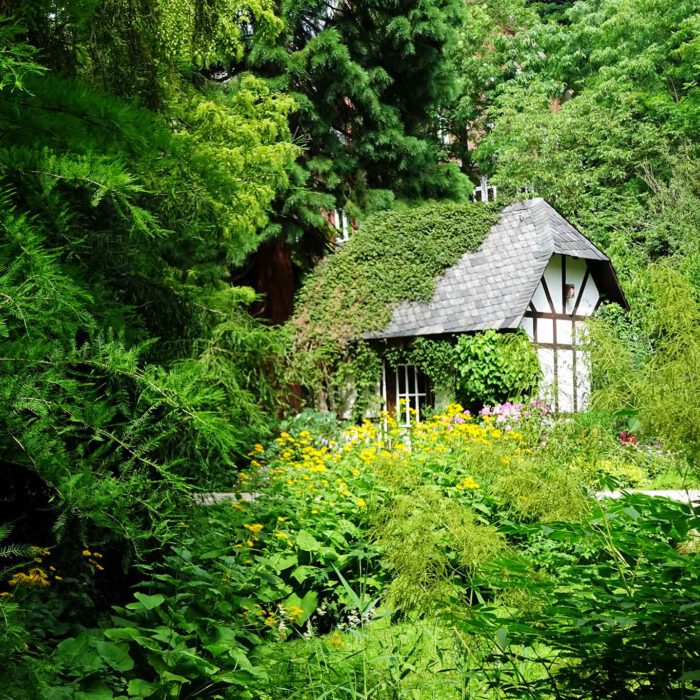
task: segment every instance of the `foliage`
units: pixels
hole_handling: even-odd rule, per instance
[[[514,0],[489,0],[467,17],[462,41],[454,59],[468,74],[464,80],[463,95],[454,118],[457,143],[472,146],[466,157],[480,172],[488,174],[504,188],[513,190],[529,184],[605,247],[612,246],[622,270],[632,241],[645,241],[637,222],[645,219],[649,198],[660,183],[668,183],[676,157],[696,140],[698,89],[695,69],[698,40],[697,13],[693,2],[679,2],[670,7],[652,0],[599,0],[562,6],[561,23],[539,19],[532,4]]]
[[[6,18],[0,15],[0,92],[5,91],[24,90],[24,82],[28,77],[42,73],[43,69],[36,61],[36,53],[33,47],[16,39],[21,33],[21,28],[13,24]]]
[[[457,394],[467,405],[500,403],[528,396],[537,389],[541,374],[538,358],[532,345],[524,333],[503,334],[493,330],[489,330],[475,335],[463,335],[458,339],[455,350],[457,377]]]
[[[58,251],[49,248],[27,219],[8,212],[3,221],[4,243],[0,249],[2,273],[4,337],[0,341],[2,349],[2,419],[8,437],[2,447],[2,459],[14,469],[31,469],[50,487],[61,529],[73,517],[89,521],[118,539],[126,536],[132,541],[149,539],[154,533],[144,524],[167,520],[177,499],[187,497],[186,479],[197,478],[201,484],[221,477],[221,473],[244,448],[245,442],[265,425],[256,403],[259,387],[250,387],[244,362],[219,370],[219,355],[250,343],[258,350],[263,340],[248,329],[249,337],[243,335],[246,319],[236,321],[235,306],[228,324],[220,324],[213,332],[211,344],[191,359],[183,360],[168,369],[142,363],[148,344],[130,345],[121,334],[102,327],[90,310],[91,299],[84,286],[61,266]],[[247,435],[228,421],[240,411],[252,429]],[[220,406],[226,397],[238,400]],[[190,464],[199,465],[195,474]]]
[[[356,697],[445,696],[588,697],[686,696],[697,689],[697,516],[682,506],[636,498],[598,506],[589,496],[600,489],[673,482],[698,463],[698,169],[697,14],[691,1],[600,0],[527,3],[523,0],[339,3],[212,0],[202,3],[126,0],[4,0],[0,34],[0,465],[5,481],[0,539],[0,696],[50,698],[205,696],[237,697]],[[322,211],[341,206],[361,217],[401,199],[465,196],[469,185],[448,156],[461,158],[464,173],[486,173],[510,188],[531,183],[615,255],[633,308],[629,318],[605,311],[595,377],[604,413],[554,420],[542,404],[504,404],[474,416],[456,404],[405,431],[390,418],[343,429],[327,413],[288,418],[277,440],[267,446],[289,377],[283,375],[288,333],[261,326],[247,311],[258,297],[246,286],[258,247],[286,238],[298,263],[312,259],[330,232]],[[358,412],[378,373],[378,356],[362,336],[386,323],[396,302],[428,299],[441,272],[479,244],[496,218],[488,206],[427,204],[378,215],[312,276],[293,324],[293,377],[340,412],[342,392],[354,383]],[[455,345],[419,339],[408,351],[437,383],[448,383]],[[235,487],[237,498],[215,505],[197,490]]]
[[[273,700],[281,692],[295,700],[315,700],[320,697],[343,699],[370,697],[386,700],[399,697],[432,698],[460,697],[462,686],[459,670],[455,666],[460,660],[453,635],[436,620],[410,620],[397,624],[390,624],[387,616],[364,625],[325,636],[315,637],[261,648],[260,658],[269,670],[269,679],[256,684],[257,696],[262,700]]]
[[[245,77],[228,87],[198,89],[184,84],[165,115],[95,90],[89,65],[80,65],[80,78],[48,72],[30,59],[52,61],[59,55],[42,43],[43,29],[35,24],[25,33],[35,44],[24,43],[19,29],[2,27],[2,59],[21,61],[2,66],[15,74],[8,83],[3,72],[3,99],[0,105],[0,418],[0,458],[9,496],[3,500],[3,516],[16,520],[15,537],[41,543],[54,557],[52,565],[34,565],[3,573],[2,609],[7,616],[0,637],[3,666],[9,669],[1,693],[39,698],[58,669],[51,653],[60,640],[98,622],[113,603],[125,601],[129,587],[150,573],[135,570],[134,562],[154,561],[182,535],[195,490],[229,481],[252,442],[269,433],[277,406],[285,338],[251,318],[246,309],[255,298],[253,290],[231,286],[231,268],[257,247],[271,201],[296,153],[287,140],[288,98],[274,95],[262,83]],[[69,2],[51,30],[90,31],[71,22],[81,8]],[[96,631],[88,645],[104,663],[108,680],[121,671],[98,653],[107,642]],[[106,559],[84,562],[80,552],[97,549]],[[45,23],[53,13],[48,10],[36,20]],[[84,20],[93,8],[82,3]],[[123,648],[111,650],[121,659]]]
[[[648,435],[660,439],[667,448],[683,456],[691,468],[697,472],[700,453],[697,394],[694,378],[699,370],[700,306],[696,290],[683,272],[666,261],[650,267],[645,277],[644,295],[633,309],[629,325],[620,325],[609,319],[601,319],[592,338],[599,378],[599,390],[594,399],[597,405],[633,415]],[[631,341],[629,326],[633,327],[636,344]]]
[[[584,523],[548,526],[545,532],[534,528],[527,534],[535,544],[541,536],[554,543],[554,550],[533,549],[533,565],[548,573],[538,581],[517,562],[500,561],[488,577],[488,583],[503,590],[525,588],[536,603],[519,611],[486,605],[476,610],[473,617],[464,621],[465,629],[480,635],[489,649],[479,670],[504,697],[523,698],[561,697],[566,698],[681,698],[699,689],[698,622],[699,560],[692,549],[698,520],[686,507],[667,500],[630,495],[613,505],[599,506]],[[518,672],[518,662],[526,658],[540,667],[539,678],[524,679]],[[510,572],[506,578],[500,575],[501,570]]]
[[[454,396],[455,376],[455,345],[453,340],[437,340],[426,337],[418,337],[409,344],[395,345],[387,347],[383,352],[383,357],[391,368],[401,364],[413,364],[430,379],[435,389],[449,391]]]
[[[379,425],[369,423],[340,430],[327,415],[309,413],[288,421],[286,430],[267,448],[258,443],[250,454],[250,468],[240,473],[236,498],[214,506],[202,496],[188,524],[182,520],[181,535],[157,563],[139,565],[143,577],[133,593],[92,627],[86,619],[97,578],[109,576],[120,560],[91,546],[70,560],[57,547],[53,566],[39,563],[50,585],[8,585],[15,624],[33,630],[32,650],[48,661],[44,670],[27,663],[30,657],[15,648],[15,682],[27,671],[35,696],[76,697],[89,692],[156,696],[174,688],[184,695],[215,688],[223,697],[265,697],[280,671],[281,659],[273,664],[267,644],[318,636],[316,664],[348,644],[344,632],[373,635],[374,623],[396,615],[408,619],[493,598],[489,564],[521,550],[523,524],[583,519],[590,507],[584,492],[610,477],[607,465],[644,467],[647,456],[642,447],[624,444],[599,425],[551,423],[544,405],[490,407],[477,419],[457,404],[406,431],[385,415]],[[366,681],[385,689],[402,687],[404,677],[427,660],[398,658],[399,650],[429,652],[419,634],[406,641],[389,631],[378,644],[389,644],[388,677],[378,680],[373,663],[363,667]],[[462,642],[445,630],[438,652],[458,664]],[[448,685],[466,683],[468,662],[450,676]],[[536,544],[554,556],[557,544]],[[358,673],[343,664],[338,673]],[[70,613],[82,604],[82,615]]]
[[[161,108],[170,101],[179,99],[178,92],[186,84],[201,84],[242,56],[247,38],[254,27],[261,40],[270,41],[280,32],[282,25],[269,0],[217,0],[213,2],[191,4],[177,1],[161,2],[147,8],[135,0],[94,0],[88,3],[77,0],[63,2],[58,12],[50,0],[5,0],[3,7],[28,29],[34,43],[42,48],[46,62],[55,70],[90,81],[95,87],[123,97],[136,98],[151,108]]]
[[[339,367],[346,365],[358,352],[358,343],[366,332],[379,330],[390,320],[393,307],[401,301],[427,300],[432,296],[438,276],[465,253],[478,247],[495,221],[495,212],[489,207],[473,204],[425,204],[419,207],[381,213],[366,222],[353,238],[339,252],[325,260],[309,278],[301,292],[295,317],[292,321],[297,367],[304,384],[314,391],[324,390],[331,393],[341,388],[332,384]]]
[[[165,534],[164,526],[193,486],[222,479],[254,440],[267,432],[276,399],[276,371],[282,352],[282,338],[253,322],[244,309],[255,297],[250,290],[231,287],[228,268],[256,247],[269,205],[295,152],[285,140],[289,100],[272,95],[259,81],[243,78],[231,87],[198,91],[185,87],[166,117],[97,91],[86,81],[46,74],[42,67],[24,62],[23,90],[6,88],[0,111],[0,186],[2,204],[0,258],[0,366],[3,406],[0,418],[5,429],[0,451],[5,466],[21,480],[23,471],[37,473],[45,487],[59,535],[77,519],[93,531],[84,537],[151,545]],[[18,28],[2,29],[17,55],[46,58],[21,41]],[[69,3],[58,22],[79,16],[86,21],[94,9]],[[26,14],[22,5],[17,14],[45,24],[47,17]],[[34,42],[44,30],[32,23]],[[85,25],[75,24],[70,31],[87,32]]]
[[[445,162],[438,134],[438,114],[454,95],[455,73],[442,58],[442,52],[456,40],[458,24],[465,11],[460,0],[439,0],[377,3],[369,2],[338,3],[299,0],[274,4],[286,26],[274,42],[254,31],[243,66],[295,97],[300,109],[291,117],[290,128],[305,148],[290,174],[292,186],[278,202],[277,223],[283,236],[292,241],[299,261],[323,250],[331,231],[321,209],[343,208],[354,218],[389,206],[395,198],[465,197],[470,184],[453,163]]]
[[[542,62],[528,31],[539,24],[538,16],[527,0],[487,0],[483,2],[470,2],[460,29],[459,40],[446,55],[446,60],[453,64],[458,77],[458,98],[445,115],[446,126],[453,139],[449,146],[450,153],[461,160],[464,168],[471,176],[479,173],[479,165],[475,158],[478,146],[494,125],[490,111],[505,84]]]

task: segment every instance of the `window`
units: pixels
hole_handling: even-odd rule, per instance
[[[407,426],[420,421],[426,410],[432,403],[432,396],[428,379],[414,364],[401,364],[393,368],[385,363],[383,387],[385,409],[395,415],[399,424],[403,426]]]
[[[345,211],[341,209],[336,209],[334,212],[334,225],[338,233],[336,244],[341,245],[349,240],[352,229],[351,223]]]

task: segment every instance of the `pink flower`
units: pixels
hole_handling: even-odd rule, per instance
[[[620,441],[624,444],[638,445],[639,443],[638,438],[632,433],[628,433],[623,431],[619,433],[619,437]]]

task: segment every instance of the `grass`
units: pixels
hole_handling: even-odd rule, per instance
[[[473,639],[461,633],[458,629],[436,619],[412,619],[392,624],[388,614],[362,627],[328,635],[266,645],[259,650],[257,661],[267,669],[268,679],[256,687],[254,697],[260,700],[397,700],[496,700],[501,696],[476,673],[483,659],[482,651],[475,646]],[[533,678],[542,672],[537,665],[524,662],[517,670],[525,678]]]

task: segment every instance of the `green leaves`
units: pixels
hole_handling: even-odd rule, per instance
[[[296,534],[295,543],[302,551],[312,552],[316,552],[320,550],[322,545],[314,538],[312,534],[302,529]]]
[[[555,540],[549,554],[540,548],[532,552],[529,571],[503,560],[486,576],[500,592],[526,590],[534,605],[525,605],[521,610],[501,609],[485,603],[463,626],[479,637],[489,650],[480,671],[506,697],[520,698],[552,693],[574,698],[637,695],[660,696],[697,692],[699,675],[690,671],[697,663],[698,618],[691,608],[700,593],[700,570],[696,557],[679,553],[678,547],[697,524],[697,518],[685,507],[662,498],[629,495],[618,502],[606,503],[583,524],[551,526],[546,537]],[[518,676],[517,668],[526,661],[537,664],[541,671]],[[574,561],[560,558],[570,547],[580,553]]]
[[[455,348],[455,364],[457,372],[457,396],[467,405],[492,405],[529,396],[537,388],[541,373],[536,353],[525,333],[503,334],[491,330],[469,336],[461,335]]]
[[[289,610],[296,607],[302,610],[302,614],[298,615],[295,619],[298,626],[303,626],[315,611],[318,606],[318,594],[314,591],[308,591],[301,599],[297,594],[293,594],[285,600],[285,605]]]
[[[460,0],[436,0],[378,4],[369,2],[331,4],[300,1],[275,3],[286,25],[274,44],[254,33],[244,67],[294,95],[299,108],[290,118],[291,129],[305,145],[304,153],[290,172],[290,186],[276,208],[276,233],[292,243],[299,263],[308,265],[326,249],[333,232],[321,210],[345,209],[351,217],[360,217],[389,206],[397,198],[464,198],[470,189],[467,179],[453,163],[444,163],[442,144],[437,140],[435,115],[453,96],[456,76],[441,54],[457,40],[456,27],[465,10]]]
[[[37,63],[37,51],[29,44],[21,41],[22,28],[17,25],[11,23],[9,19],[0,14],[0,92],[4,90],[10,91],[22,91],[26,89],[24,83],[26,78],[35,75],[41,75],[45,69]]]
[[[105,641],[95,640],[94,646],[100,657],[108,666],[116,671],[121,672],[129,671],[134,668],[134,662],[129,654],[127,645],[117,644],[111,641]]]
[[[76,677],[89,676],[105,666],[120,673],[132,670],[134,666],[134,662],[128,651],[128,645],[117,642],[101,640],[96,632],[84,632],[77,637],[66,639],[57,646],[53,661],[61,666],[67,674]]]
[[[134,596],[138,602],[128,604],[127,608],[134,610],[143,610],[150,611],[162,605],[165,600],[164,596],[160,594],[152,595],[147,595],[139,592],[135,592]]]
[[[395,304],[405,301],[430,299],[439,275],[466,252],[476,250],[496,220],[496,213],[491,207],[472,203],[453,204],[429,204],[378,214],[368,220],[348,243],[310,275],[301,292],[295,317],[291,323],[296,349],[295,368],[304,384],[314,391],[332,389],[331,400],[337,399],[347,387],[348,373],[365,377],[363,386],[374,388],[380,369],[375,356],[361,341],[364,333],[380,329],[390,320]],[[362,375],[362,370],[371,370],[371,376]],[[342,413],[342,405],[332,405]]]

